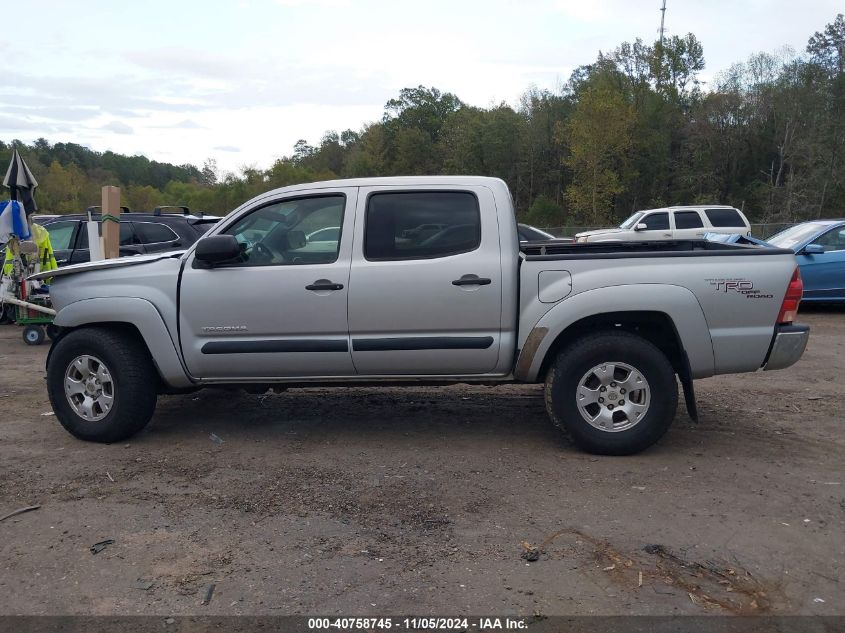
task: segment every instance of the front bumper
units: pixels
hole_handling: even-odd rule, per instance
[[[764,366],[764,370],[775,370],[789,367],[799,360],[805,349],[808,341],[810,329],[808,325],[797,324],[793,325],[777,325],[771,347]]]

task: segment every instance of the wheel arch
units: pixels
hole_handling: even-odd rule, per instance
[[[661,284],[636,284],[601,288],[577,294],[561,302],[542,317],[526,337],[516,364],[515,377],[520,381],[535,382],[544,380],[549,367],[561,349],[584,334],[602,329],[611,330],[620,329],[636,333],[654,344],[665,353],[682,380],[710,376],[714,370],[714,354],[709,330],[701,307],[693,293],[684,287]]]
[[[185,370],[178,355],[176,348],[164,321],[155,306],[145,299],[128,297],[111,297],[81,300],[67,305],[58,312],[54,320],[54,324],[68,331],[86,327],[101,327],[121,329],[137,337],[145,345],[151,356],[160,378],[165,385],[172,388],[182,388],[189,387],[193,384]],[[53,346],[46,361],[49,362]]]

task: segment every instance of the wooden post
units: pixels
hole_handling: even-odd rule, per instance
[[[104,186],[102,189],[102,201],[101,210],[103,246],[103,254],[106,259],[119,257],[120,239],[120,191],[119,187],[111,186]]]

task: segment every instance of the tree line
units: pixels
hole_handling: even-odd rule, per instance
[[[123,187],[124,204],[141,211],[160,204],[181,204],[223,215],[254,195],[281,186],[323,179],[371,176],[429,174],[468,174],[500,177],[509,184],[521,219],[539,226],[612,224],[636,210],[674,204],[719,203],[741,207],[754,222],[789,222],[813,218],[845,216],[845,21],[842,14],[810,37],[804,52],[758,53],[720,73],[712,84],[704,87],[699,77],[705,66],[703,46],[692,33],[648,44],[639,39],[598,55],[594,63],[577,68],[566,83],[556,91],[528,88],[516,108],[504,103],[484,109],[463,103],[457,95],[430,87],[405,88],[385,105],[383,118],[358,130],[329,131],[314,146],[301,139],[290,154],[267,168],[245,167],[238,173],[221,174],[212,158],[201,167],[160,163],[143,157],[101,153],[70,143],[0,143],[0,164],[6,164],[12,145],[17,144],[40,183],[37,196],[42,212],[77,212],[99,201],[99,187],[111,183]]]

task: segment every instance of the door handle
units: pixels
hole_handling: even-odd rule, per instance
[[[480,278],[476,276],[470,276],[466,275],[461,278],[453,281],[451,283],[456,286],[479,285],[487,285],[491,284],[491,279],[487,278]]]
[[[343,284],[336,283],[326,280],[318,280],[313,283],[305,287],[306,290],[313,291],[329,290],[332,291],[336,290],[340,290],[344,288]]]

